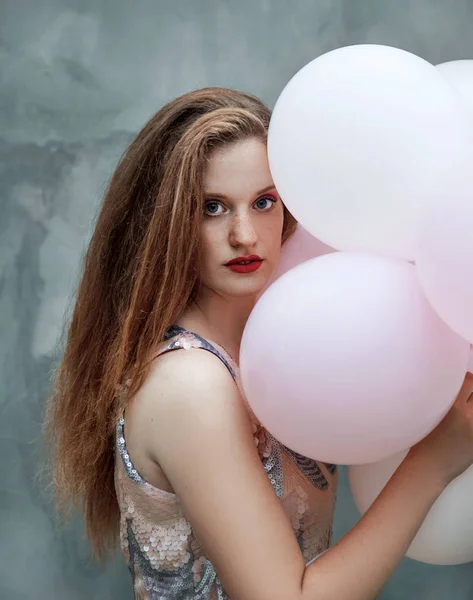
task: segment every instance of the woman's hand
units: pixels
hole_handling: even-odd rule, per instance
[[[433,469],[439,469],[439,475],[445,486],[466,470],[473,462],[473,373],[467,373],[460,391],[451,409],[440,423],[433,431],[410,450],[408,457],[422,455],[427,458]]]

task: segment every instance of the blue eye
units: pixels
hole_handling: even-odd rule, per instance
[[[220,202],[216,201],[209,201],[205,203],[204,209],[204,213],[209,216],[212,216],[220,214],[217,209],[222,206]]]
[[[255,204],[259,209],[263,211],[267,211],[270,210],[277,201],[276,199],[270,196],[264,196],[266,197],[259,198],[255,203]]]

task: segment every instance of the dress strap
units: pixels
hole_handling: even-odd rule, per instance
[[[234,380],[237,381],[237,376],[234,368],[228,359],[210,342],[198,334],[177,325],[172,325],[164,336],[166,340],[170,340],[170,343],[166,345],[157,352],[154,357],[158,356],[166,352],[181,349],[200,348],[212,353],[223,362]]]
[[[160,355],[170,351],[181,349],[187,350],[191,348],[200,348],[210,352],[216,356],[226,367],[230,373],[234,381],[238,384],[238,378],[230,356],[226,358],[223,353],[210,342],[201,336],[182,327],[177,325],[172,325],[165,334],[163,342],[169,342],[161,344],[159,348],[147,359],[148,364]],[[126,402],[126,396],[132,381],[131,377],[127,376],[124,380],[122,384],[118,385],[116,391],[122,405],[121,416],[123,416]]]

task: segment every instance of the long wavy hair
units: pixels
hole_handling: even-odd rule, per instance
[[[149,120],[122,156],[108,186],[82,266],[81,276],[73,300],[71,316],[65,324],[62,341],[66,348],[54,374],[52,391],[46,406],[45,430],[50,456],[51,480],[61,514],[66,515],[76,506],[84,513],[87,532],[95,557],[101,559],[116,546],[119,528],[119,510],[114,485],[114,431],[123,407],[117,389],[127,375],[133,373],[130,397],[142,386],[149,364],[147,358],[168,329],[191,302],[197,290],[199,266],[199,234],[203,202],[203,175],[210,153],[217,148],[247,138],[267,139],[270,111],[260,100],[249,94],[222,88],[207,88],[186,94],[168,103]],[[285,208],[282,243],[293,233],[297,222]]]

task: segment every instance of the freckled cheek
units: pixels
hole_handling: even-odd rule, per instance
[[[209,271],[222,264],[222,261],[226,259],[228,255],[228,246],[224,232],[210,229],[203,230],[200,239],[203,267],[204,271]]]

